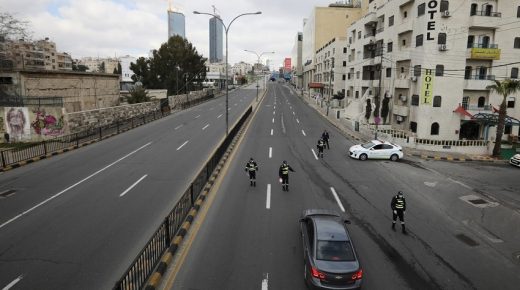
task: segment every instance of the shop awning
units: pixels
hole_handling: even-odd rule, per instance
[[[320,83],[309,83],[309,88],[324,88],[324,84]]]
[[[473,115],[472,120],[488,125],[493,126],[498,124],[498,116],[500,116],[496,113],[478,113],[478,114]],[[517,119],[506,115],[505,120],[505,125],[514,126],[520,126],[520,120]]]
[[[471,118],[474,116],[472,115],[467,111],[460,105],[459,105],[453,112],[461,114],[463,116],[467,116]]]

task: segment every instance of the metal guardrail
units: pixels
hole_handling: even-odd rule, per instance
[[[203,190],[205,185],[234,138],[252,112],[252,107],[250,107],[231,130],[228,136],[224,139],[215,152],[190,184],[175,206],[163,221],[120,279],[114,286],[113,290],[133,290],[142,289],[148,279],[160,261],[161,257],[170,246],[173,239],[179,231],[189,212],[194,206],[197,199]]]
[[[444,146],[461,146],[465,147],[472,146],[487,146],[490,141],[482,140],[440,140],[420,139],[416,139],[415,142],[417,144],[431,145]]]

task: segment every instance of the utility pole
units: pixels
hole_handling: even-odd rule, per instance
[[[380,68],[379,82],[378,93],[376,97],[376,108],[375,112],[378,116],[375,116],[375,122],[376,124],[375,137],[374,137],[377,141],[378,130],[378,126],[381,118],[380,117],[380,111],[381,93],[383,74],[382,75],[383,69],[383,63],[384,51],[384,47],[383,42],[380,49],[380,55],[381,59]],[[376,46],[376,53],[377,51],[377,44],[375,44]]]
[[[189,85],[188,87],[188,74],[185,75],[186,93],[186,103],[188,103]]]
[[[327,105],[327,109],[326,114],[328,117],[329,113],[330,102],[332,91],[332,84],[333,70],[334,66],[333,65],[334,58],[332,58],[330,71],[329,78],[329,91]]]

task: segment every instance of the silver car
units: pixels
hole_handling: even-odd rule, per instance
[[[301,234],[303,243],[304,275],[305,282],[310,289],[360,289],[362,281],[363,271],[361,267],[345,224],[350,223],[349,221],[341,219],[340,215],[334,211],[317,209],[308,209],[303,212],[300,221]]]

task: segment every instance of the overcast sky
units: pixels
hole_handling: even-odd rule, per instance
[[[56,43],[58,50],[70,53],[74,59],[89,56],[97,57],[130,55],[137,56],[147,56],[150,50],[159,48],[167,39],[167,0],[0,0],[0,11],[5,11],[31,23],[30,28],[34,39],[48,37]],[[242,60],[251,63],[256,62],[257,57],[242,50],[246,49],[260,52],[267,51],[276,51],[274,55],[268,57],[273,65],[280,66],[285,57],[290,57],[296,33],[302,30],[303,19],[309,16],[314,6],[326,6],[336,0],[210,0],[172,0],[174,9],[178,9],[186,15],[186,37],[204,57],[209,57],[209,16],[192,14],[194,10],[202,12],[213,12],[212,5],[215,6],[226,24],[233,18],[241,13],[261,11],[262,15],[245,16],[238,19],[233,23],[229,31],[229,57],[231,65]]]

